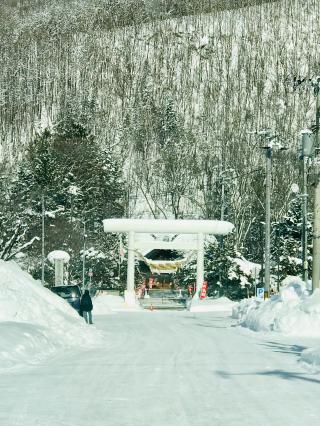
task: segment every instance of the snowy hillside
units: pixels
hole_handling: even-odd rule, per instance
[[[19,28],[19,40],[10,39],[0,48],[3,54],[1,105],[6,107],[1,114],[1,123],[7,131],[3,144],[14,156],[20,148],[18,137],[27,142],[38,127],[44,127],[52,122],[58,110],[67,102],[76,101],[80,110],[89,102],[95,103],[95,131],[100,139],[112,144],[118,141],[125,143],[124,139],[136,108],[142,107],[142,99],[149,92],[156,104],[161,105],[161,100],[173,98],[178,111],[183,115],[187,126],[193,127],[194,132],[210,142],[232,137],[236,141],[247,130],[253,130],[260,126],[271,126],[293,138],[310,108],[311,95],[289,95],[290,88],[286,80],[295,75],[302,75],[316,72],[319,58],[316,46],[320,31],[318,19],[319,5],[316,0],[282,0],[242,9],[157,22],[133,28],[129,27],[108,32],[97,32],[89,27],[86,32],[78,31],[72,36],[55,29],[55,35],[37,34],[37,28],[46,18],[46,14],[38,14],[37,20]],[[18,130],[17,123],[24,123],[23,131]],[[272,109],[266,118],[265,109]]]
[[[23,155],[23,145],[29,143],[37,130],[52,126],[60,112],[66,116],[72,111],[81,123],[85,122],[101,144],[106,144],[122,156],[129,194],[129,214],[137,213],[135,203],[143,198],[138,214],[153,209],[152,214],[163,217],[169,206],[173,217],[200,216],[217,217],[215,186],[220,184],[219,170],[226,167],[235,170],[233,180],[236,185],[231,194],[237,242],[242,245],[248,227],[253,219],[248,206],[254,203],[252,194],[256,194],[254,209],[260,208],[261,176],[264,167],[262,151],[257,147],[257,138],[249,132],[268,127],[275,129],[288,147],[296,147],[298,132],[311,124],[314,116],[314,98],[311,91],[292,91],[293,76],[311,76],[318,73],[319,54],[318,43],[320,32],[318,0],[281,0],[238,9],[157,21],[105,31],[101,26],[92,27],[93,11],[77,16],[74,2],[69,5],[77,17],[74,29],[68,21],[57,24],[56,19],[62,9],[37,14],[16,27],[16,33],[6,37],[1,49],[2,56],[0,102],[0,124],[2,128],[1,155],[12,160]],[[274,212],[284,211],[287,205],[287,193],[296,176],[297,154],[289,151],[282,157],[275,156],[275,165],[280,165],[274,178]],[[177,166],[176,171],[171,167],[173,157]]]

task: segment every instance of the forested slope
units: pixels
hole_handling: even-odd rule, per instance
[[[297,136],[300,129],[310,125],[314,114],[314,98],[312,92],[293,92],[291,83],[294,76],[319,74],[320,5],[317,0],[283,0],[230,9],[231,2],[206,2],[182,2],[186,9],[174,12],[173,2],[134,2],[138,6],[127,8],[129,2],[118,2],[112,25],[106,18],[113,9],[106,5],[114,2],[95,1],[90,9],[87,1],[46,3],[48,8],[27,7],[37,2],[25,2],[25,9],[20,7],[23,2],[11,2],[11,6],[4,7],[6,24],[2,26],[0,112],[2,156],[11,161],[23,155],[23,147],[31,140],[38,129],[53,125],[58,113],[72,109],[91,128],[98,141],[109,146],[124,159],[124,168],[128,183],[129,215],[137,199],[144,198],[154,216],[173,215],[177,217],[219,217],[221,212],[221,174],[224,169],[233,169],[227,189],[226,216],[235,223],[237,245],[247,244],[263,216],[263,152],[258,147],[256,137],[248,132],[267,127],[275,129],[291,149],[275,159],[273,203],[275,219],[284,214],[290,197],[289,190],[291,183],[297,180]],[[119,10],[126,3],[127,16],[136,17],[134,22],[127,21]],[[191,12],[201,11],[210,13],[171,18]],[[142,25],[142,8],[154,11],[147,14]],[[153,20],[157,4],[160,20]]]

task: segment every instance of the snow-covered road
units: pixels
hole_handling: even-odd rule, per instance
[[[105,332],[105,346],[93,349],[69,352],[35,367],[31,367],[0,375],[0,424],[8,426],[95,426],[99,425],[120,426],[199,426],[268,425],[273,426],[320,425],[320,412],[318,404],[320,396],[320,375],[308,374],[297,362],[297,356],[304,347],[298,339],[258,334],[234,327],[234,320],[221,313],[153,312],[120,313],[96,317],[96,327]]]

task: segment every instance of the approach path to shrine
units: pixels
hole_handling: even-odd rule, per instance
[[[104,335],[104,342],[100,347],[65,353],[40,365],[1,375],[0,424],[8,426],[96,426],[101,425],[120,426],[235,426],[320,425],[320,413],[318,402],[320,395],[320,377],[307,372],[296,360],[305,343],[289,337],[257,334],[235,326],[235,321],[222,312],[197,314],[184,311],[146,311],[140,312],[120,312],[95,317],[95,325]]]

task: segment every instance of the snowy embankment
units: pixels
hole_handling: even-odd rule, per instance
[[[284,282],[279,295],[273,296],[268,300],[246,299],[235,305],[232,312],[232,317],[238,319],[240,325],[248,328],[254,331],[280,332],[288,335],[307,337],[320,338],[320,290],[316,290],[311,296],[306,289],[305,284],[300,278],[294,277],[290,277]],[[320,347],[316,349],[308,349],[302,352],[301,361],[320,369]]]
[[[231,300],[226,297],[220,297],[222,298],[212,299],[208,298],[202,299],[192,300],[189,309],[192,312],[227,312],[231,314],[232,310],[236,303],[231,301]]]
[[[106,294],[100,294],[93,300],[94,310],[94,315],[106,315],[110,314],[114,312],[125,311],[135,312],[136,311],[141,311],[143,310],[137,301],[136,306],[130,306],[126,304],[123,297],[119,296],[112,295]]]
[[[22,271],[20,267],[14,262],[7,262],[0,260],[0,370],[26,363],[32,364],[59,350],[74,346],[85,346],[99,342],[100,334],[93,326],[89,327],[73,308],[61,298],[42,286],[40,282],[36,281],[27,273]]]

